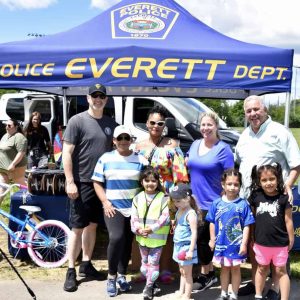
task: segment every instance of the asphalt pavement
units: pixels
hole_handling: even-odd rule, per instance
[[[27,285],[29,286],[36,296],[36,300],[98,300],[107,299],[126,300],[143,299],[142,294],[144,283],[133,283],[133,290],[129,293],[121,293],[114,298],[111,298],[106,295],[106,281],[88,281],[85,279],[81,279],[77,292],[70,293],[63,291],[63,282],[59,281],[26,280]],[[20,280],[17,278],[11,281],[5,280],[0,280],[0,300],[27,300],[34,299],[28,292],[26,288]],[[192,299],[199,300],[212,300],[217,298],[220,292],[220,287],[218,283],[205,291],[192,294]],[[160,284],[163,293],[158,297],[153,300],[174,299],[172,295],[179,286],[178,280],[176,280],[170,284]],[[300,280],[293,279],[291,283],[291,291],[290,300],[300,300]],[[254,295],[244,297],[239,297],[239,300],[247,300],[254,299]]]

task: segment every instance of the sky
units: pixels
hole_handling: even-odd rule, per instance
[[[207,25],[228,36],[245,42],[261,44],[268,46],[295,49],[294,66],[299,67],[294,70],[294,75],[291,98],[300,98],[300,32],[299,0],[185,0],[175,0],[182,6]],[[29,39],[35,34],[48,35],[66,31],[91,19],[120,0],[0,0],[0,43]],[[285,95],[279,96],[284,101]]]

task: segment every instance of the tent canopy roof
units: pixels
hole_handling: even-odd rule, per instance
[[[119,95],[172,95],[227,98],[243,98],[249,94],[260,94],[268,92],[285,92],[291,89],[293,50],[276,48],[242,42],[228,37],[205,25],[173,0],[151,0],[142,2],[129,0],[124,0],[85,23],[65,32],[29,40],[0,44],[0,88],[40,89],[58,93],[66,86],[66,94],[81,94],[86,92],[86,87],[98,83],[106,85],[110,94]]]

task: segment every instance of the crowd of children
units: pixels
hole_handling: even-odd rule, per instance
[[[259,166],[259,168],[253,166],[252,175],[251,195],[248,200],[240,198],[239,194],[242,181],[241,174],[235,169],[229,169],[224,172],[222,179],[223,194],[213,202],[205,218],[210,224],[210,240],[209,245],[214,252],[213,262],[221,266],[221,291],[218,299],[236,299],[241,281],[240,265],[246,261],[249,241],[253,248],[258,266],[255,279],[256,294],[254,299],[263,299],[263,290],[271,262],[275,269],[275,276],[279,277],[281,299],[285,300],[289,299],[290,282],[286,267],[289,250],[293,247],[294,238],[291,206],[284,191],[281,167],[279,164]],[[191,190],[188,184],[179,183],[170,193],[168,197],[163,194],[159,181],[159,175],[153,167],[148,167],[141,173],[141,183],[144,189],[133,200],[131,223],[132,230],[136,235],[136,239],[139,245],[142,260],[141,265],[141,271],[147,279],[143,294],[144,299],[152,299],[155,294],[155,282],[159,275],[159,262],[163,246],[166,244],[170,223],[174,230],[173,239],[174,243],[173,258],[178,264],[180,272],[180,284],[179,289],[172,297],[176,299],[190,299],[193,285],[192,271],[193,265],[198,263],[197,252],[197,226],[203,221],[201,212],[197,206]],[[177,208],[175,219],[170,221],[169,208],[170,203]],[[232,287],[229,292],[229,283]]]

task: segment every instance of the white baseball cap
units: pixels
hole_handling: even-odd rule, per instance
[[[123,134],[128,134],[131,138],[132,136],[132,134],[129,128],[123,125],[120,125],[116,127],[113,134],[113,137],[116,138],[120,135]]]

